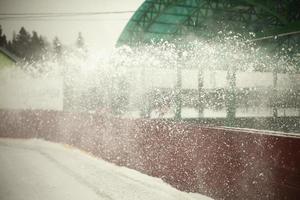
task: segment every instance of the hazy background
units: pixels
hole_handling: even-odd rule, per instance
[[[20,19],[1,19],[0,24],[8,39],[11,39],[13,32],[14,31],[18,32],[23,25],[29,32],[34,30],[43,36],[46,36],[48,41],[51,42],[56,35],[59,38],[63,44],[68,45],[74,44],[78,35],[78,32],[81,32],[85,40],[86,45],[93,48],[102,49],[112,48],[133,13],[127,13],[123,14],[111,14],[88,16],[61,17],[53,18],[31,19],[26,18]],[[136,11],[140,5],[145,0],[61,0],[0,0],[0,13],[21,13],[68,12],[95,12],[118,11]]]

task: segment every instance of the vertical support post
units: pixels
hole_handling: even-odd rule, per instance
[[[273,71],[273,89],[272,94],[273,92],[272,99],[272,103],[273,117],[274,119],[278,117],[277,99],[277,93],[278,79],[278,75],[276,67],[275,67]]]
[[[149,105],[149,99],[148,92],[146,87],[145,78],[145,67],[143,67],[141,73],[141,78],[142,94],[142,101],[139,103],[141,103],[140,107],[141,105],[141,117],[144,118],[149,118],[150,116],[150,109],[148,103]]]
[[[62,75],[63,80],[62,87],[63,103],[62,109],[64,110],[62,111],[65,111],[69,110],[69,93],[70,91],[68,87],[67,86],[67,82],[65,73],[66,73],[64,68],[63,73],[63,77]]]
[[[109,112],[113,113],[114,115],[115,113],[115,91],[116,87],[115,83],[116,85],[115,81],[116,77],[115,79],[115,74],[113,74],[110,81],[110,90],[108,92],[108,97],[109,101],[108,104],[108,108]],[[116,70],[115,71],[116,73]]]
[[[234,69],[229,69],[227,72],[228,89],[227,92],[226,99],[227,117],[227,126],[233,126],[235,125],[236,107],[236,70]]]
[[[74,84],[72,80],[69,76],[69,67],[67,64],[63,63],[59,56],[58,58],[60,66],[63,66],[63,72],[62,70],[63,76],[62,74],[63,82],[62,90],[63,100],[63,111],[68,111],[73,110],[78,106],[75,106],[74,95]]]
[[[298,111],[298,117],[300,117],[300,97],[299,99],[300,93],[300,89],[296,88],[294,90],[296,94],[295,101],[295,107]]]
[[[298,89],[296,89],[296,108],[298,108],[298,117],[300,117],[300,102],[299,104],[300,100],[299,95],[300,97],[299,93],[300,95],[300,90]]]
[[[177,65],[176,72],[177,76],[176,83],[175,91],[176,97],[176,106],[175,119],[181,119],[182,100],[181,93],[182,93],[181,88],[182,90],[182,73],[181,66],[179,65]]]
[[[199,118],[203,118],[204,116],[204,98],[203,81],[203,71],[199,66],[198,71],[198,110]]]

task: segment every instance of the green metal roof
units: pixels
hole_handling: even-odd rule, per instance
[[[17,60],[16,56],[15,56],[10,53],[5,49],[1,47],[0,48],[0,70],[3,67],[10,66],[14,65],[17,61]]]
[[[263,37],[269,35],[276,35],[290,31],[300,31],[300,0],[207,0],[146,0],[135,13],[123,31],[118,41],[117,45],[126,44],[132,44],[138,42],[147,42],[164,39],[169,40],[189,34],[204,37],[213,37],[219,31],[227,27],[227,30],[232,30],[238,32],[252,32],[256,33],[256,37]]]

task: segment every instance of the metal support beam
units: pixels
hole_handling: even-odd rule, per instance
[[[182,91],[181,93],[182,87],[182,72],[180,64],[179,66],[178,64],[176,69],[177,77],[175,89],[176,99],[176,106],[175,119],[181,119],[182,100]]]
[[[204,116],[204,97],[203,80],[203,71],[200,67],[198,70],[198,106],[199,118],[203,118]]]
[[[236,112],[236,70],[234,69],[229,69],[227,72],[228,90],[227,88],[226,98],[227,120],[227,126],[234,126],[235,122]]]
[[[140,115],[143,118],[150,118],[150,111],[151,113],[150,106],[150,98],[146,87],[145,72],[145,67],[143,67],[141,71],[141,79],[142,95],[140,105],[141,112]]]
[[[277,93],[278,79],[278,74],[276,68],[273,71],[273,90],[272,101],[272,105],[273,117],[276,118],[278,117],[277,99],[277,95],[278,91]]]

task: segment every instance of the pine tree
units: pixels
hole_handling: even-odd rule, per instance
[[[5,33],[4,35],[3,33],[1,25],[0,26],[0,47],[8,48],[7,47],[7,41]]]
[[[8,42],[8,44],[7,49],[12,53],[18,57],[20,58],[20,57],[17,51],[17,35],[15,31],[13,31],[13,35],[12,40]]]
[[[32,32],[32,36],[29,32],[28,33],[24,27],[22,27],[17,35],[14,31],[13,35],[13,39],[11,41],[7,42],[7,48],[10,52],[14,54],[20,58],[30,62],[36,61],[40,59],[45,52],[47,48],[47,44],[46,40],[35,31]]]
[[[31,59],[35,61],[40,59],[43,54],[45,53],[46,47],[46,41],[42,38],[44,37],[38,36],[38,35],[36,31],[33,31],[33,32],[30,43],[30,47],[29,54],[31,55]]]
[[[30,55],[30,59],[36,60],[37,59],[38,59],[41,53],[40,50],[41,52],[41,47],[39,37],[36,31],[34,31],[33,30],[32,35],[30,43],[30,49],[28,49],[28,55]]]
[[[31,58],[32,53],[30,44],[31,42],[31,36],[29,32],[28,33],[24,27],[22,27],[19,32],[16,36],[15,41],[13,41],[13,46],[15,51],[18,56],[25,59],[26,60],[30,60]]]
[[[76,45],[78,48],[83,49],[85,45],[84,42],[83,36],[82,35],[80,31],[78,34],[77,42],[76,40]]]
[[[53,41],[53,46],[54,52],[56,55],[57,56],[61,56],[62,50],[62,45],[60,41],[57,36],[56,36]]]
[[[49,45],[46,39],[45,37],[44,39],[44,37],[40,35],[39,37],[40,51],[44,52],[48,49],[47,48]]]
[[[14,51],[13,52],[12,42],[9,40],[7,43],[7,47],[6,47],[9,52],[13,53]]]

